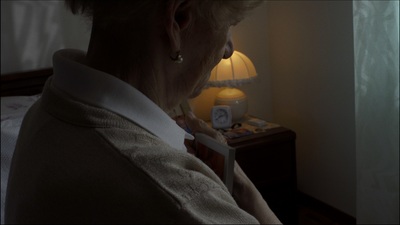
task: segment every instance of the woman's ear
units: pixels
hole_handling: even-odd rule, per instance
[[[195,0],[171,0],[166,2],[166,31],[171,43],[171,48],[174,52],[180,51],[181,37],[182,32],[189,27],[193,20],[194,4]]]

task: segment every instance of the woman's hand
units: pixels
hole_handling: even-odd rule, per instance
[[[202,120],[197,118],[194,114],[193,112],[188,112],[185,117],[185,120],[188,127],[192,132],[193,134],[198,133],[203,133],[213,138],[222,143],[226,144],[227,142],[225,138],[221,133],[210,127],[207,123]]]

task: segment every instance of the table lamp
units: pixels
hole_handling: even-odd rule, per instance
[[[211,72],[210,78],[207,84],[207,87],[227,87],[219,92],[216,97],[215,101],[215,105],[227,105],[231,107],[233,121],[239,121],[247,113],[247,109],[248,105],[247,98],[244,92],[236,88],[237,87],[250,82],[257,76],[256,70],[253,64],[249,58],[242,53],[235,50],[231,57],[227,59],[223,59],[215,66]]]

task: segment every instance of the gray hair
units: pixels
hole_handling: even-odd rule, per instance
[[[82,14],[92,21],[94,17],[98,17],[96,23],[101,23],[105,26],[114,22],[119,22],[124,23],[136,17],[136,22],[145,21],[146,17],[165,4],[166,0],[147,0],[143,1],[121,0],[65,0],[66,6],[70,9],[73,14]],[[213,24],[217,27],[222,24],[228,19],[233,18],[240,20],[244,17],[247,12],[256,7],[263,1],[261,0],[197,0],[198,4],[197,10],[198,16],[211,24]]]

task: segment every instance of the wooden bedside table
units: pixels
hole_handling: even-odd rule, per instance
[[[228,144],[236,149],[236,160],[243,170],[256,186],[278,218],[285,224],[298,224],[297,216],[296,195],[297,188],[296,167],[296,157],[295,144],[296,134],[292,131],[278,125],[260,132],[252,134],[248,136],[232,139],[228,139]]]

